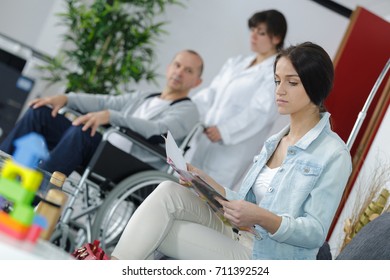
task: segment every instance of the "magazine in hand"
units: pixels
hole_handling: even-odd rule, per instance
[[[193,188],[193,189],[201,199],[205,201],[212,209],[218,216],[221,220],[230,224],[223,214],[224,214],[222,205],[214,198],[217,197],[223,200],[228,200],[220,194],[213,188],[201,178],[197,175],[190,172],[186,170],[178,169],[173,162],[168,156],[167,161],[174,170],[180,175],[181,179],[187,183],[189,187]]]
[[[165,138],[166,144],[167,163],[180,175],[181,179],[187,183],[197,194],[200,198],[206,202],[222,221],[228,224],[234,228],[239,230],[236,226],[232,225],[229,220],[224,217],[224,213],[222,205],[214,197],[218,197],[219,199],[227,201],[227,199],[219,193],[211,186],[200,177],[196,174],[192,173],[187,170],[187,166],[181,150],[179,149],[170,132],[168,131],[167,137]]]

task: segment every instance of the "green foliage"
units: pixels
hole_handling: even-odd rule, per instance
[[[49,64],[39,68],[46,74],[43,78],[51,84],[60,81],[67,81],[67,91],[77,91],[106,94],[113,93],[120,93],[119,86],[143,80],[154,81],[156,74],[153,65],[155,53],[154,49],[156,40],[165,33],[164,26],[167,22],[156,22],[156,16],[163,13],[167,4],[179,4],[177,0],[95,0],[90,6],[79,0],[66,0],[67,12],[59,14],[62,24],[68,28],[68,32],[64,35],[63,39],[66,44],[67,48],[59,53],[55,58],[51,59]]]

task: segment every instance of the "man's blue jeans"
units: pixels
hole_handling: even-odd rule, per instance
[[[31,132],[35,132],[40,134],[45,138],[47,146],[50,152],[50,158],[41,163],[39,167],[50,172],[58,171],[63,173],[68,176],[79,166],[86,166],[93,155],[102,138],[101,134],[96,133],[94,137],[90,137],[90,128],[85,132],[81,130],[82,126],[74,126],[67,118],[62,115],[57,115],[54,119],[51,115],[51,108],[45,107],[41,107],[36,109],[28,109],[24,116],[20,119],[12,130],[0,145],[0,150],[12,155],[15,148],[13,144],[14,140]]]

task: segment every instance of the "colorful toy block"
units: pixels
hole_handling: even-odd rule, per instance
[[[13,205],[8,214],[0,209],[0,230],[11,236],[18,239],[36,242],[42,230],[47,227],[47,222],[43,217],[36,214],[32,205],[35,194],[41,184],[43,177],[42,173],[36,170],[40,160],[46,160],[49,154],[43,137],[36,133],[32,133],[16,140],[14,144],[16,148],[13,156],[13,160],[7,159],[1,171],[0,182],[0,196],[6,201]]]
[[[6,160],[2,169],[1,176],[8,179],[13,180],[19,179],[24,188],[32,192],[36,192],[39,187],[43,178],[43,174],[33,169],[28,168],[16,163],[11,160]]]
[[[34,199],[35,193],[35,192],[29,190],[25,188],[24,188],[22,184],[16,180],[12,180],[2,177],[0,177],[0,193],[3,197],[9,201],[11,201],[26,204],[31,204],[32,200]]]
[[[8,227],[10,229],[19,232],[27,233],[28,229],[28,226],[24,225],[18,221],[14,219],[9,215],[7,215],[7,213],[0,211],[0,224],[1,224]]]

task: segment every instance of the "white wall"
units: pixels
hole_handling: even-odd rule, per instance
[[[250,52],[247,19],[256,11],[273,8],[278,9],[284,13],[288,21],[289,29],[286,42],[287,44],[310,40],[320,44],[333,56],[336,51],[348,23],[347,19],[332,12],[308,0],[295,0],[292,6],[289,0],[245,0],[244,4],[238,0],[182,0],[186,7],[174,6],[168,7],[166,14],[160,18],[169,22],[166,28],[169,34],[161,36],[161,42],[157,42],[157,70],[162,75],[158,80],[158,86],[145,84],[134,85],[134,87],[153,90],[158,90],[163,86],[165,81],[164,76],[165,68],[175,52],[185,48],[189,48],[199,51],[205,60],[204,87],[208,84],[227,58],[241,53],[245,54]],[[56,24],[57,20],[54,14],[64,9],[63,0],[1,0],[0,13],[0,32],[26,44],[41,52],[53,55],[57,52],[61,44],[61,35],[64,30]]]
[[[164,74],[165,68],[176,51],[187,48],[195,49],[204,57],[205,63],[204,83],[200,87],[207,86],[218,71],[227,58],[239,54],[245,54],[250,53],[249,42],[249,31],[247,27],[247,20],[256,11],[267,9],[277,9],[284,13],[288,22],[288,32],[286,40],[287,45],[309,40],[322,44],[333,58],[349,20],[307,0],[295,0],[293,5],[289,4],[290,0],[247,0],[243,1],[235,0],[189,0],[183,2],[187,4],[187,8],[175,6],[168,9],[164,19],[170,21],[168,28],[169,33],[158,46],[158,55],[159,73]],[[163,76],[159,80],[160,87],[164,85],[165,80]],[[145,85],[145,88],[158,88]]]
[[[64,29],[57,25],[58,22],[56,14],[64,9],[64,1],[60,0],[0,0],[0,33],[4,34],[45,54],[52,55],[56,54],[60,46],[60,34]]]
[[[35,84],[25,103],[38,96],[55,94],[63,91],[65,85],[59,84],[51,87],[47,87],[47,83],[39,79],[40,73],[35,67],[44,62],[32,55],[32,50],[36,51],[44,55],[55,56],[62,45],[61,35],[67,30],[63,26],[59,25],[57,14],[65,10],[65,2],[62,0],[0,0],[0,33],[17,41],[16,42],[8,41],[4,38],[0,36],[0,48],[26,59],[27,63],[23,71],[23,75],[35,79]],[[27,108],[25,104],[22,113]]]

